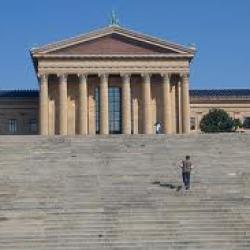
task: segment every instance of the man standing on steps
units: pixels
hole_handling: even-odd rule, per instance
[[[182,160],[179,166],[182,170],[182,174],[183,182],[185,186],[186,190],[190,189],[190,183],[191,171],[193,168],[192,161],[191,163],[190,157],[191,156],[187,155],[185,160]]]

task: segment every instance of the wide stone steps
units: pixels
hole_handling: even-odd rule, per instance
[[[250,249],[250,153],[250,134],[224,134],[222,135],[158,136],[108,136],[64,138],[60,137],[49,138],[36,136],[4,136],[0,137],[0,249],[8,250],[51,249],[66,250],[81,249],[128,249],[211,250],[243,250]],[[181,175],[176,163],[189,153],[194,161],[195,169],[192,174],[192,189],[188,191],[177,189],[181,184]]]

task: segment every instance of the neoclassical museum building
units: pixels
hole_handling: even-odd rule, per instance
[[[39,84],[39,91],[0,91],[0,134],[26,134],[57,135],[133,134],[154,134],[156,121],[162,124],[162,133],[168,134],[183,133],[199,130],[199,120],[212,108],[224,108],[233,118],[246,119],[250,118],[250,90],[189,90],[189,78],[190,64],[195,54],[195,49],[155,38],[150,36],[135,32],[116,25],[111,26],[76,37],[31,50],[31,56]]]

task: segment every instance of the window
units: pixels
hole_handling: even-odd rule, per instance
[[[191,130],[195,130],[196,128],[196,118],[195,117],[191,117],[190,120],[190,126]]]
[[[121,89],[116,87],[110,87],[109,90],[108,94],[109,96],[109,132],[112,134],[117,134],[121,133],[121,128],[122,124],[121,119]]]
[[[121,117],[121,89],[116,87],[109,87],[108,92],[109,104],[109,133],[112,134],[117,134],[121,133],[121,124],[122,126]],[[100,93],[99,88],[96,88],[95,91],[96,111],[96,133],[100,133]]]
[[[250,117],[245,117],[244,120],[243,124],[243,128],[245,128],[249,129],[250,127]]]
[[[30,132],[37,132],[38,131],[37,126],[37,120],[35,119],[31,119],[29,122],[29,126]]]
[[[17,120],[15,119],[10,119],[8,123],[8,125],[9,133],[13,134],[17,132]]]

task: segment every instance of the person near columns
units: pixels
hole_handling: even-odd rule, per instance
[[[154,126],[155,126],[155,127],[156,132],[155,130],[156,134],[161,134],[161,123],[158,121],[157,121]]]

